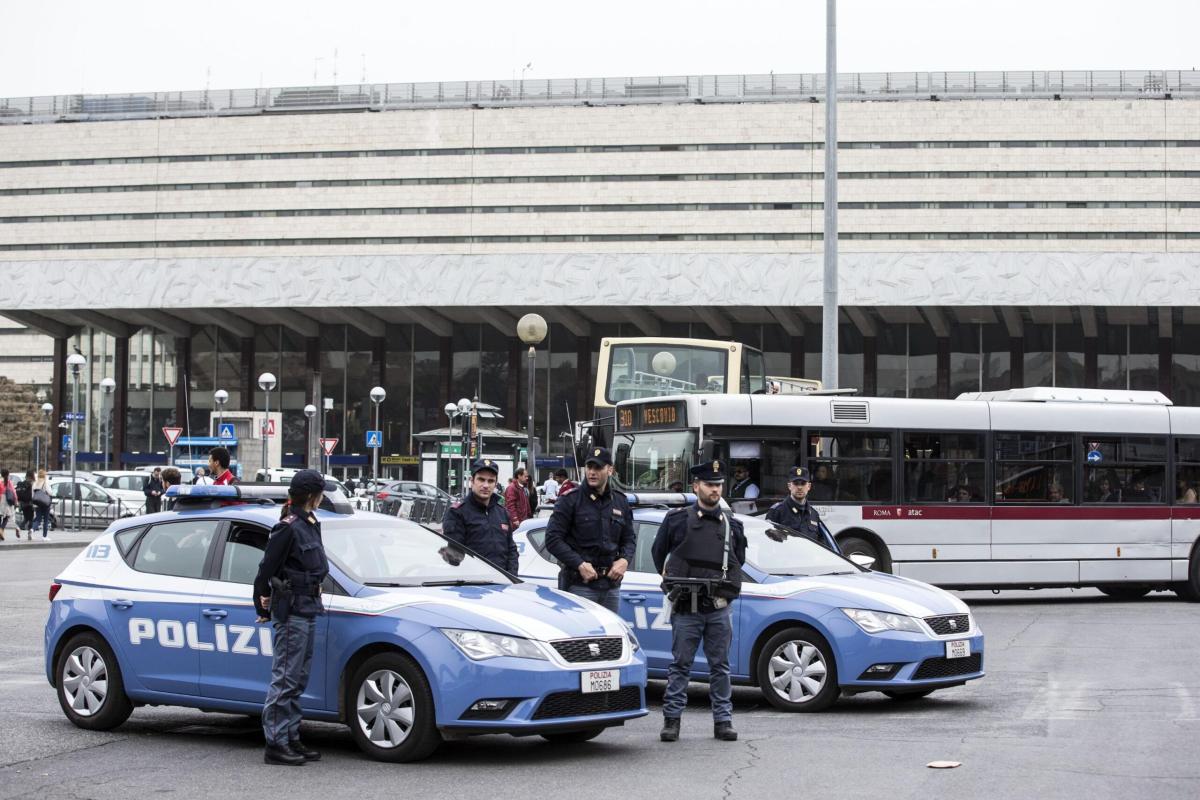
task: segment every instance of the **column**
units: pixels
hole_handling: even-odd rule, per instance
[[[50,400],[54,407],[49,426],[50,446],[51,456],[49,460],[55,469],[63,469],[62,442],[61,437],[66,429],[57,428],[58,423],[63,420],[65,414],[70,408],[70,399],[67,376],[66,360],[68,353],[68,338],[54,338],[54,359],[52,375],[52,396]]]
[[[189,420],[190,412],[188,400],[188,393],[190,389],[188,377],[191,361],[191,337],[174,337],[175,362],[175,424],[186,431],[190,430]]]
[[[1024,339],[1020,337],[1010,337],[1010,388],[1020,388],[1024,386]]]
[[[577,379],[575,413],[574,422],[584,421],[592,419],[594,415],[593,402],[596,383],[596,378],[592,373],[592,361],[593,353],[598,351],[599,338],[590,336],[578,336],[576,340],[577,346]]]
[[[312,404],[318,411],[309,424],[311,429],[307,438],[308,445],[306,457],[306,465],[319,469],[323,467],[323,451],[318,440],[321,438],[322,422],[324,418],[323,399],[320,364],[320,337],[306,337],[305,342],[305,364],[309,379],[306,383],[306,404]]]
[[[456,403],[458,398],[452,397],[453,387],[452,353],[453,353],[452,337],[438,337],[439,349],[439,384],[441,388],[441,396],[447,398],[446,402]]]
[[[1158,357],[1158,390],[1170,399],[1172,395],[1173,338],[1169,336],[1159,336],[1158,342],[1159,346]]]
[[[950,399],[950,341],[948,337],[938,337],[936,345],[937,349],[936,356],[936,397],[943,399]]]
[[[790,364],[789,377],[805,377],[805,341],[803,336],[790,336]]]
[[[240,338],[240,353],[239,378],[242,411],[253,411],[255,394],[258,389],[254,372],[255,352],[255,338]]]
[[[509,378],[507,385],[505,414],[507,419],[514,419],[521,408],[522,394],[520,390],[524,385],[524,372],[522,366],[522,344],[519,339],[508,337],[508,370]]]
[[[1085,337],[1084,342],[1085,388],[1096,388],[1098,385],[1098,339],[1095,337]]]
[[[863,340],[863,379],[862,396],[876,396],[878,390],[877,373],[877,357],[878,351],[877,338],[873,336],[866,336]]]

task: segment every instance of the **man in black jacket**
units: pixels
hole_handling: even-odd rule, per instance
[[[146,480],[143,491],[146,498],[146,513],[155,513],[161,511],[161,499],[165,491],[160,468],[155,468],[150,478]]]
[[[492,459],[478,459],[472,465],[471,490],[466,498],[454,502],[445,512],[441,532],[449,539],[470,549],[496,566],[515,575],[518,570],[518,553],[509,516],[506,510],[503,497],[496,494],[498,468]]]

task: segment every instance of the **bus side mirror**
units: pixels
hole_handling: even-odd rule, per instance
[[[716,442],[708,438],[701,443],[700,452],[700,457],[699,461],[702,463],[715,460],[716,446]]]

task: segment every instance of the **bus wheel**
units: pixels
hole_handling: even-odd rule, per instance
[[[1150,587],[1134,585],[1103,585],[1096,587],[1104,594],[1118,600],[1124,600],[1128,601],[1140,599],[1150,592]]]
[[[1188,580],[1174,584],[1172,588],[1180,599],[1190,602],[1200,602],[1200,549],[1193,553],[1190,563]]]
[[[844,556],[848,557],[855,554],[860,554],[871,558],[875,561],[871,569],[881,572],[891,572],[891,559],[885,558],[879,547],[869,540],[853,535],[841,537],[838,542]]]

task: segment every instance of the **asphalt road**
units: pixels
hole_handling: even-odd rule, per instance
[[[361,757],[344,727],[307,724],[303,738],[326,754],[320,763],[293,770],[262,765],[260,729],[246,718],[180,709],[143,708],[114,733],[78,730],[65,719],[43,674],[42,637],[50,578],[75,555],[68,549],[0,552],[0,798],[254,797],[323,798],[348,796],[610,798],[954,798],[1189,798],[1200,798],[1200,669],[1200,609],[1162,593],[1138,602],[1113,602],[1091,591],[966,595],[987,637],[986,679],[902,706],[875,694],[844,699],[829,712],[810,716],[778,713],[749,689],[735,690],[735,723],[742,736],[736,744],[713,741],[704,685],[694,684],[681,742],[671,746],[657,742],[662,683],[651,683],[652,714],[580,746],[551,746],[536,738],[484,737],[445,745],[426,763],[383,765]],[[928,769],[934,759],[962,762],[955,770]]]

